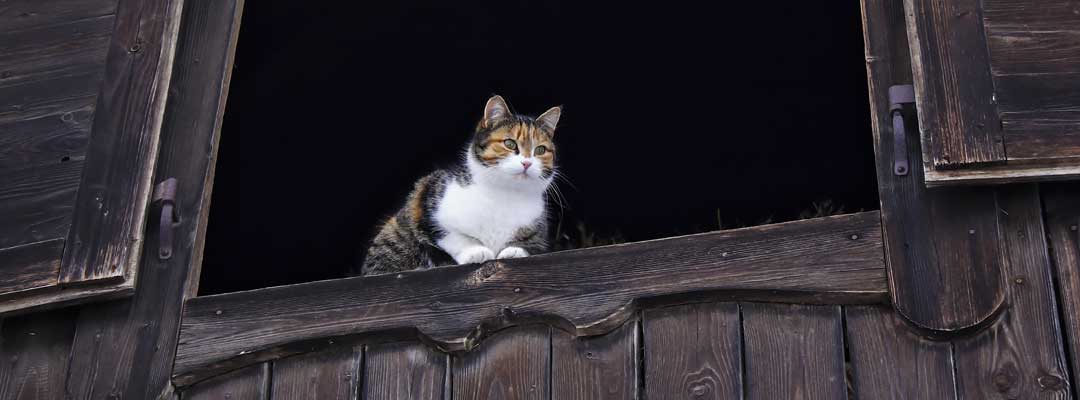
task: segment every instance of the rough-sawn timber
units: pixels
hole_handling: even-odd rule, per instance
[[[174,381],[182,386],[247,365],[337,344],[394,340],[416,336],[446,351],[471,350],[483,337],[506,327],[541,321],[578,336],[608,333],[630,317],[637,307],[722,299],[821,304],[866,304],[886,302],[887,290],[879,213],[875,211],[855,214],[541,255],[532,257],[377,276],[332,280],[196,298],[186,302],[174,370]]]

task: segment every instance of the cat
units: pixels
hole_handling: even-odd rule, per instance
[[[537,118],[514,114],[501,96],[495,95],[486,102],[483,115],[464,154],[460,164],[452,168],[438,170],[418,180],[400,210],[383,223],[371,243],[361,267],[361,275],[384,274],[446,265],[478,263],[494,259],[515,258],[546,252],[549,247],[547,192],[555,177],[555,148],[553,138],[562,110],[561,106],[552,107]]]

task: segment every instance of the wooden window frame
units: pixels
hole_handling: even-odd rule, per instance
[[[1070,76],[1080,77],[1080,70],[1067,66],[1079,58],[1080,49],[1062,44],[1068,38],[1052,28],[1063,23],[1077,23],[1070,10],[1039,11],[1040,5],[1025,5],[1036,10],[1026,11],[1020,1],[983,2],[972,0],[904,0],[922,146],[923,170],[926,186],[993,184],[1062,180],[1080,178],[1080,111],[1074,110],[1080,102],[1080,93],[1068,93],[1080,86],[1061,84]],[[1033,13],[1056,13],[1054,18],[1042,18],[1041,26],[1028,26]],[[1048,137],[1049,132],[1071,130],[1069,134],[1060,132]],[[1033,64],[1030,59],[1043,60]]]
[[[182,0],[119,0],[113,16],[114,21],[92,123],[84,162],[59,164],[75,171],[81,166],[81,177],[78,181],[77,191],[67,236],[0,250],[0,256],[9,264],[2,271],[6,290],[0,294],[0,315],[18,314],[92,301],[131,296],[135,288],[151,187],[151,180],[157,159],[161,124],[170,83]]]

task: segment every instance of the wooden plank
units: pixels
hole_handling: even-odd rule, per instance
[[[995,77],[997,84],[997,90],[996,94],[1001,112],[1008,113],[1019,113],[1045,111],[1065,111],[1076,112],[1080,107],[1080,72],[1076,73],[1020,74],[999,75]]]
[[[1035,160],[1053,158],[1063,158],[1080,156],[1080,109],[1072,111],[1048,110],[1042,110],[1030,112],[1011,112],[1002,114],[1003,124],[1006,133],[1010,160]]]
[[[112,35],[114,16],[106,15],[57,25],[53,25],[18,31],[0,33],[0,87],[33,81],[37,81],[66,76],[93,73],[100,77],[104,70],[107,47]]]
[[[272,367],[273,374],[270,399],[286,400],[297,399],[326,399],[357,400],[359,395],[360,369],[363,352],[362,346],[352,348],[338,349],[296,356],[274,361]]]
[[[59,238],[50,241],[40,242],[0,250],[0,294],[8,294],[41,287],[56,285],[59,271],[59,264],[64,245],[64,239]]]
[[[882,302],[886,294],[878,212],[871,212],[644,242],[539,255],[533,257],[407,273],[324,281],[191,299],[185,307],[176,367],[177,382],[185,382],[218,368],[226,370],[295,353],[291,343],[299,343],[304,351],[327,338],[362,341],[367,334],[394,333],[397,340],[416,339],[416,330],[445,349],[454,351],[470,349],[484,335],[505,327],[541,320],[578,335],[602,334],[616,328],[635,313],[635,303],[667,304],[708,299],[741,299],[834,304]],[[326,312],[336,316],[326,320]]]
[[[737,303],[705,303],[643,310],[644,362],[644,380],[645,398],[737,399],[742,397],[744,379],[742,361],[743,354],[739,307]]]
[[[0,343],[0,399],[17,399],[21,400],[40,399],[57,399],[64,398],[63,384],[68,368],[67,362],[74,330],[75,313],[72,309],[47,313],[41,313],[5,319]]]
[[[160,129],[171,78],[182,0],[123,0],[118,4],[115,25],[108,53],[104,77],[92,125],[92,133],[86,156],[86,165],[76,200],[71,230],[61,267],[60,283],[67,285],[112,279],[130,279],[138,262],[142,241],[145,214],[149,200],[152,176],[157,157]]]
[[[62,106],[56,113],[32,119],[0,123],[0,131],[5,132],[0,137],[0,176],[9,175],[17,170],[39,168],[53,164],[84,159],[86,145],[89,135],[89,124],[92,118],[95,96],[90,96],[60,102]]]
[[[956,189],[928,190],[924,178],[922,146],[912,133],[916,131],[915,110],[910,108],[904,110],[907,148],[899,150],[908,160],[911,167],[906,175],[895,175],[892,169],[897,158],[888,95],[889,86],[912,82],[908,51],[908,38],[904,29],[904,11],[899,0],[862,2],[865,47],[872,114],[878,184],[892,299],[897,310],[916,325],[935,330],[958,330],[978,325],[994,314],[1003,303],[1000,272],[996,265],[996,210],[993,190],[989,189]]]
[[[1044,213],[1054,269],[1053,270],[1062,317],[1060,321],[1067,345],[1066,349],[1071,361],[1072,387],[1080,386],[1080,362],[1080,183],[1061,183],[1051,185],[1042,185],[1045,208]]]
[[[743,353],[747,386],[746,399],[847,399],[847,391],[843,337],[840,307],[742,303],[744,349]]]
[[[988,40],[991,58],[991,70],[994,76],[1028,74],[1053,74],[1080,73],[1080,29],[1071,31],[1067,30],[1035,31],[1027,28],[1016,30],[998,28],[988,23]]]
[[[917,102],[920,110],[918,114],[926,164],[925,169],[940,169],[1003,162],[1005,158],[1005,150],[1000,124],[994,102],[994,84],[989,67],[990,63],[979,0],[905,0],[905,5]]]
[[[61,24],[78,20],[109,15],[115,13],[117,0],[52,0],[48,1],[34,0],[9,0],[0,3],[0,31],[12,31],[35,27],[41,27],[56,24]]]
[[[550,369],[550,327],[541,325],[508,329],[489,338],[476,350],[452,358],[452,399],[546,399],[550,397],[549,379]]]
[[[1054,163],[1044,164],[1015,164],[985,167],[968,170],[948,170],[928,172],[924,179],[927,187],[999,185],[1018,183],[1041,182],[1080,179],[1080,166]]]
[[[445,391],[449,376],[447,370],[449,356],[439,353],[419,342],[399,342],[366,347],[364,362],[363,398],[367,400],[394,400],[398,399],[437,400],[447,398]]]
[[[848,306],[843,310],[846,321],[846,337],[851,366],[852,382],[855,398],[884,400],[931,399],[955,399],[954,366],[952,356],[952,347],[949,342],[933,341],[920,337],[890,309],[884,307],[862,306]]]
[[[956,365],[961,366],[957,371],[957,387],[961,398],[1017,398],[1062,399],[1070,398],[1069,379],[1058,319],[1058,315],[1038,189],[1034,184],[1002,188],[1000,205],[1002,217],[1001,229],[1007,260],[1004,265],[1009,282],[1008,289],[1010,307],[1006,308],[998,321],[988,329],[973,337],[954,339]]]
[[[71,107],[71,102],[85,103],[84,98],[96,96],[100,87],[102,76],[99,71],[87,71],[79,74],[61,76],[56,78],[10,85],[0,87],[0,124],[5,124],[53,115],[57,115],[60,111]]]
[[[269,399],[270,369],[268,363],[263,363],[240,370],[212,378],[189,388],[182,393],[181,400],[219,400],[223,399],[250,400]]]
[[[983,0],[983,12],[985,21],[991,33],[1000,29],[1042,31],[1073,31],[1080,30],[1080,15],[1077,11],[1077,3],[1073,0]]]
[[[552,400],[575,399],[638,399],[639,387],[639,355],[640,344],[638,320],[631,320],[611,333],[601,336],[576,338],[569,334],[558,330],[552,330],[552,358],[551,395]]]
[[[71,161],[38,168],[16,171],[0,177],[0,248],[6,248],[65,237],[70,229],[71,213],[83,165],[82,161]]]
[[[103,373],[69,381],[69,391],[103,397],[114,391],[129,399],[154,398],[169,388],[179,322],[179,314],[188,291],[187,284],[200,265],[199,257],[210,195],[214,156],[217,146],[221,112],[224,107],[236,36],[243,4],[239,1],[189,0],[184,2],[183,35],[179,44],[170,100],[162,135],[162,152],[158,166],[158,176],[178,178],[176,206],[184,217],[174,230],[176,251],[171,259],[159,260],[154,245],[143,249],[143,262],[137,277],[139,290],[126,305],[97,305],[84,307],[85,318],[80,320],[79,339],[96,345],[101,351],[84,350],[74,354],[72,362]],[[115,333],[97,339],[94,328],[101,320],[120,327]],[[146,228],[147,240],[154,241],[158,234],[156,217]],[[126,352],[106,351],[112,348],[133,349]]]

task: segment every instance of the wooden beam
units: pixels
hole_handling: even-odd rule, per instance
[[[916,166],[922,163],[923,155],[919,141],[909,136],[906,148],[896,148],[888,95],[889,86],[912,82],[902,4],[900,0],[863,0],[863,17],[868,78],[879,191],[892,299],[896,310],[914,324],[928,330],[955,331],[972,328],[985,322],[999,310],[1004,301],[995,194],[993,188],[948,188],[928,190],[924,184],[924,170]],[[895,175],[893,168],[896,157],[906,157],[912,167],[903,175]],[[904,111],[906,132],[916,132],[914,109]]]
[[[1072,387],[1080,387],[1080,347],[1080,183],[1073,182],[1050,185],[1042,185],[1047,229],[1053,258],[1053,270],[1061,313],[1061,325],[1073,374]]]
[[[126,399],[154,398],[169,389],[173,354],[176,348],[181,308],[188,292],[187,286],[197,274],[208,210],[213,167],[243,3],[239,0],[188,0],[184,2],[183,34],[179,38],[172,90],[162,129],[162,149],[157,168],[158,182],[172,176],[178,179],[176,205],[183,219],[174,231],[176,253],[167,260],[158,259],[156,245],[143,248],[136,294],[128,301],[86,306],[82,310],[76,335],[80,348],[72,354],[72,363],[101,373],[74,376],[67,382],[71,393],[85,393],[91,398],[107,397],[115,393]],[[148,243],[155,243],[158,235],[158,219],[153,217],[145,230]],[[95,327],[103,324],[117,327],[98,337]],[[108,351],[112,348],[132,349],[124,352]]]
[[[543,321],[578,336],[603,334],[617,327],[633,315],[637,304],[666,304],[728,299],[829,304],[882,303],[887,296],[879,213],[864,213],[549,254],[525,258],[404,273],[324,281],[191,299],[186,303],[174,371],[176,383],[184,385],[249,364],[309,350],[330,338],[364,340],[365,335],[385,334],[399,340],[420,336],[449,351],[468,350],[492,332],[517,324]]]
[[[904,0],[905,6],[916,95],[926,170],[946,169],[977,165],[1005,162],[1005,147],[1000,121],[994,101],[994,85],[979,0]]]

